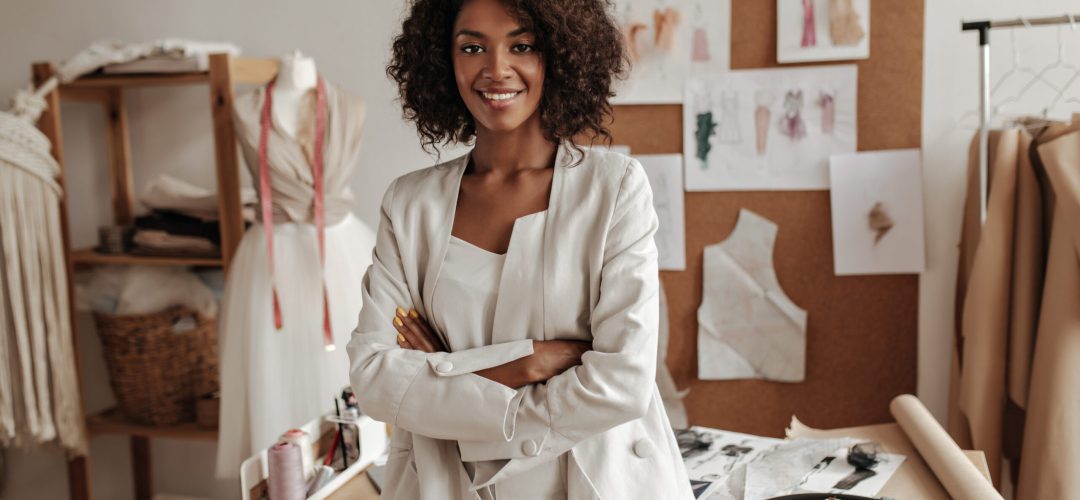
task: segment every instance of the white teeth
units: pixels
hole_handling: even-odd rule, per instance
[[[482,92],[483,96],[488,99],[497,101],[506,100],[510,99],[516,96],[519,92],[503,93],[494,93]]]

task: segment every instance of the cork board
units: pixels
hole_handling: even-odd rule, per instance
[[[778,191],[774,192],[686,192],[686,271],[660,273],[669,303],[670,335],[667,363],[679,388],[690,388],[686,403],[691,424],[780,437],[793,414],[809,425],[819,428],[845,427],[892,421],[887,404],[896,395],[916,392],[918,276],[909,275],[838,277],[834,275],[829,191]],[[754,380],[732,381],[701,381],[697,379],[697,312],[702,296],[702,248],[725,239],[733,230],[740,207],[750,209],[779,224],[779,231],[774,252],[775,266],[781,285],[794,302],[809,312],[805,382],[790,384]],[[923,0],[881,1],[871,2],[871,58],[855,62],[858,66],[858,147],[860,151],[920,147],[923,32]],[[648,106],[616,106],[612,129],[615,144],[628,144],[635,154],[682,153],[681,105],[652,105]],[[776,2],[772,0],[732,0],[731,69],[776,68]]]

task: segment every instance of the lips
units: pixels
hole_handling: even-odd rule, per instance
[[[481,98],[485,104],[494,109],[502,109],[511,105],[515,100],[525,90],[503,89],[499,88],[497,89],[488,89],[481,91],[478,90],[477,93]]]

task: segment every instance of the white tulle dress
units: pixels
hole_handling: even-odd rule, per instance
[[[281,433],[304,423],[333,408],[333,399],[349,383],[346,346],[361,308],[361,281],[371,261],[375,233],[351,213],[353,199],[348,184],[358,160],[364,111],[362,101],[327,83],[325,87],[326,114],[324,140],[325,262],[321,270],[313,208],[314,190],[312,167],[314,127],[302,127],[296,138],[288,137],[276,123],[269,127],[267,154],[273,211],[273,283],[266,240],[261,223],[249,228],[242,239],[228,273],[219,326],[222,398],[218,447],[217,476],[225,478],[238,477],[241,461],[274,443]],[[233,111],[240,145],[255,182],[259,182],[260,123],[266,87],[238,97]],[[323,286],[325,282],[334,350],[328,351],[324,344]],[[275,329],[272,295],[276,283],[283,328]],[[300,122],[313,122],[310,116]]]

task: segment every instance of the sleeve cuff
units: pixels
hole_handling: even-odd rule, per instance
[[[433,353],[428,356],[427,361],[435,374],[442,377],[462,375],[502,365],[533,354],[533,340],[523,340],[491,345],[450,353]]]

